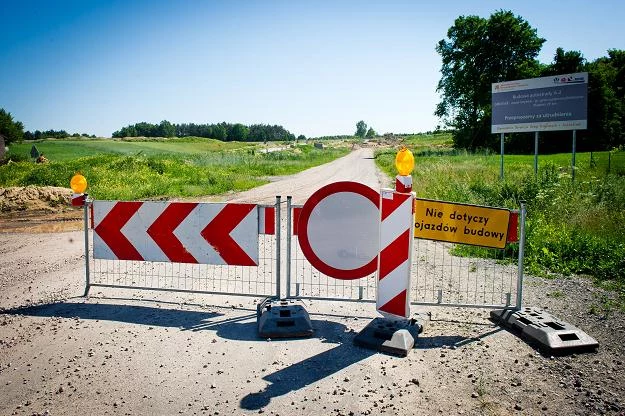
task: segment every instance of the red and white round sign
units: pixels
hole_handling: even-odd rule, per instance
[[[350,280],[364,277],[376,271],[379,246],[379,193],[366,185],[354,182],[337,182],[325,186],[316,191],[305,203],[300,214],[298,225],[298,238],[302,251],[309,262],[319,271],[331,277],[343,280]]]

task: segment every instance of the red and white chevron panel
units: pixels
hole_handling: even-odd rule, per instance
[[[257,204],[194,203],[182,202],[137,202],[93,201],[93,240],[94,257],[99,259],[153,261],[209,264],[254,266],[258,265],[258,239],[259,229]]]
[[[410,304],[409,295],[411,271],[412,245],[413,237],[412,230],[414,226],[413,217],[414,193],[399,193],[390,189],[382,189],[381,196],[380,253],[378,257],[378,275],[376,305],[377,310],[384,316],[408,318],[410,314]]]

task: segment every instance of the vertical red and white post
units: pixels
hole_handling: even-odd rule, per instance
[[[380,194],[381,198],[380,207],[380,252],[378,258],[378,275],[376,305],[378,312],[388,318],[408,318],[410,314],[410,288],[411,274],[415,195],[412,191],[412,178],[411,174],[414,167],[414,157],[408,148],[402,147],[398,152],[395,159],[395,165],[399,173],[396,177],[396,189],[383,189]]]
[[[381,218],[380,225],[380,252],[378,258],[378,270],[376,308],[384,317],[394,319],[410,317],[410,291],[413,235],[413,214],[415,195],[411,193],[398,192],[391,189],[382,189],[380,207]]]

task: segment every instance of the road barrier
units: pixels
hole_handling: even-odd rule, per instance
[[[91,287],[110,287],[132,289],[255,296],[275,296],[280,290],[280,226],[280,196],[274,205],[196,203],[92,201],[85,206],[85,225],[89,224],[87,210],[91,212],[92,241],[89,236],[88,227],[85,227],[86,269],[86,295]]]
[[[522,304],[523,271],[525,228],[525,207],[523,203],[519,212],[512,212],[512,225],[508,233],[508,243],[502,248],[480,248],[485,256],[479,258],[460,256],[469,245],[416,238],[413,245],[410,303],[414,305],[433,305],[490,308],[520,308]],[[287,197],[287,234],[286,248],[287,252],[286,273],[287,297],[298,299],[314,299],[371,302],[376,302],[376,277],[375,272],[358,280],[343,280],[335,279],[319,271],[308,261],[301,248],[297,237],[300,225],[299,218],[303,206],[291,204],[291,197]],[[518,249],[515,255],[509,244],[518,244]],[[517,241],[517,215],[520,236]]]
[[[297,238],[302,205],[294,205],[290,196],[286,200],[286,256],[281,257],[281,197],[277,196],[275,205],[123,202],[86,200],[85,210],[86,296],[92,287],[100,287],[236,295],[281,298],[376,302],[377,275],[375,270],[370,273],[368,256],[364,261],[367,265],[357,269],[367,274],[357,279],[349,269],[345,278],[336,278],[317,269],[308,259]],[[508,243],[502,248],[480,248],[488,255],[463,257],[464,244],[416,238],[413,245],[409,303],[416,305],[431,305],[494,308],[520,308],[522,303],[525,209],[523,203],[517,218],[520,233],[516,255]],[[516,222],[506,238],[516,233]],[[346,250],[342,255],[353,257],[354,253]],[[285,271],[283,283],[281,275],[281,266]],[[89,216],[93,231],[89,232]]]

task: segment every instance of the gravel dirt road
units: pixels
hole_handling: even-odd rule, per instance
[[[316,328],[313,338],[294,340],[263,340],[256,337],[255,305],[259,299],[229,296],[143,292],[110,289],[92,290],[89,298],[83,298],[84,280],[83,235],[81,231],[34,233],[19,228],[0,234],[0,414],[5,415],[145,415],[216,415],[245,414],[298,415],[450,415],[552,415],[625,414],[625,320],[623,314],[607,307],[611,295],[593,286],[589,279],[580,277],[545,279],[527,276],[524,304],[541,307],[586,331],[601,343],[597,352],[555,357],[542,354],[489,320],[487,309],[414,308],[431,317],[414,350],[405,358],[392,357],[353,346],[353,336],[376,315],[373,304],[315,301],[305,303]],[[276,195],[292,195],[297,204],[321,186],[339,180],[356,180],[376,188],[389,185],[391,181],[376,170],[370,149],[358,149],[343,159],[244,193],[228,195],[224,200],[272,203]]]

